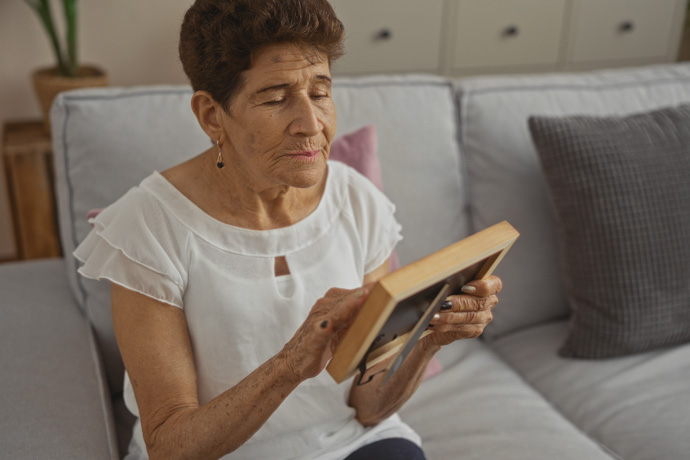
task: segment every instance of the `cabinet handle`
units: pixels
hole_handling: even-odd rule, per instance
[[[520,34],[518,33],[520,32],[518,27],[514,25],[511,25],[504,29],[503,34],[504,36],[509,37],[514,37]]]
[[[625,21],[620,24],[619,30],[623,32],[631,32],[634,30],[635,26],[633,22],[631,21]]]
[[[392,39],[392,31],[389,29],[385,28],[380,30],[380,31],[376,33],[375,38],[378,40],[388,40]]]

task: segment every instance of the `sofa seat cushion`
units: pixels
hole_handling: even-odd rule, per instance
[[[0,405],[2,412],[0,419],[0,456],[4,458],[118,458],[109,398],[94,338],[90,327],[73,298],[61,259],[6,264],[0,265],[0,291],[2,295],[2,320],[0,324],[0,335],[2,342],[0,349]]]
[[[596,116],[627,115],[690,102],[690,63],[576,73],[471,78],[459,81],[457,86],[460,108],[461,147],[466,158],[471,216],[475,231],[506,219],[522,234],[496,273],[505,281],[501,296],[502,308],[485,332],[486,337],[495,337],[543,322],[547,322],[566,316],[569,312],[559,268],[555,222],[549,202],[547,188],[526,122],[531,115],[546,116],[591,115]],[[538,291],[539,302],[533,297]]]
[[[437,356],[444,366],[443,372],[424,382],[400,412],[401,417],[422,436],[423,447],[429,460],[461,459],[465,460],[508,459],[612,459],[610,455],[560,414],[541,396],[521,379],[519,375],[480,340],[467,340],[457,342],[442,349]]]
[[[510,334],[493,342],[492,347],[547,399],[579,428],[625,460],[672,459],[687,458],[690,447],[690,384],[690,344],[607,360],[576,360],[560,357],[556,352],[568,333],[568,321],[558,321]]]

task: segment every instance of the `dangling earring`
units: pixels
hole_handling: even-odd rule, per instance
[[[220,145],[220,141],[217,141],[218,153],[217,162],[217,166],[220,170],[221,169],[224,167],[224,164],[222,156],[222,149]]]

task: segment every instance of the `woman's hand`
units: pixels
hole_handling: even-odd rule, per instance
[[[347,328],[352,322],[369,294],[371,283],[358,289],[350,290],[335,288],[330,289],[323,298],[319,299],[312,308],[307,318],[290,341],[286,344],[281,353],[287,364],[296,377],[301,380],[315,377],[322,372]]]
[[[461,339],[478,337],[492,320],[492,310],[498,303],[497,295],[502,289],[501,279],[493,275],[484,280],[477,280],[467,283],[462,289],[464,295],[452,295],[446,300],[451,303],[450,308],[440,311],[437,318],[433,319],[430,324],[430,329],[434,332],[423,339],[430,344],[444,346]]]

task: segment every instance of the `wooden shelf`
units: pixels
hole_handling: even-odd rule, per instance
[[[3,128],[3,140],[2,153],[14,230],[15,241],[18,259],[36,259],[62,256],[58,234],[53,183],[52,148],[50,135],[46,133],[40,120],[27,122],[6,122]]]

